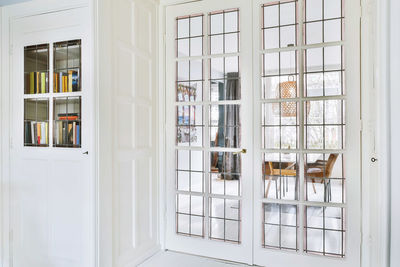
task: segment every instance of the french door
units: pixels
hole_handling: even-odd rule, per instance
[[[265,266],[313,266],[320,263],[326,266],[360,266],[360,133],[359,6],[355,1],[333,0],[283,0],[279,1],[259,0],[229,0],[210,1],[206,0],[167,7],[166,18],[166,145],[167,205],[166,245],[168,249],[216,258]]]

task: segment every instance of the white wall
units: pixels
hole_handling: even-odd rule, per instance
[[[157,167],[158,155],[157,104],[158,38],[158,1],[148,0],[125,1],[121,0],[98,1],[97,16],[98,52],[97,56],[99,89],[99,153],[100,194],[101,213],[100,228],[100,240],[106,240],[112,236],[112,264],[116,267],[134,266],[159,250],[158,229],[158,178]],[[102,251],[107,253],[108,245],[103,243],[100,247],[100,258]],[[107,230],[108,223],[112,223],[112,231]],[[102,233],[102,225],[106,228],[106,233]],[[110,266],[102,262],[101,266]],[[106,260],[110,262],[110,254]]]
[[[400,53],[399,49],[400,45],[400,33],[399,28],[400,22],[400,18],[399,14],[400,10],[400,1],[396,0],[391,0],[389,9],[390,11],[390,23],[389,27],[390,45],[389,43],[390,51],[390,108],[390,127],[391,173],[391,226],[391,239],[390,266],[395,267],[400,266],[400,228],[399,230],[400,222],[400,174],[399,170],[400,156],[399,152],[400,146],[400,123],[399,119],[400,109],[400,82],[399,78],[400,72]]]

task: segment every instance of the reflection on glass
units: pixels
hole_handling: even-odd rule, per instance
[[[49,146],[49,99],[24,99],[24,146]]]
[[[265,153],[263,159],[264,194],[264,198],[277,199],[298,200],[298,196],[299,188],[298,184],[299,182],[299,161],[298,154],[294,153]]]
[[[306,189],[305,187],[306,199],[309,201],[325,202],[340,203],[344,203],[345,187],[344,181],[343,156],[342,154],[333,153],[331,154],[305,154],[305,177]]]
[[[209,198],[210,206],[209,216],[210,220],[210,238],[224,241],[229,242],[240,243],[241,239],[240,234],[240,204],[240,200],[235,200],[219,198]]]
[[[307,206],[305,211],[306,215],[306,221],[304,230],[306,239],[304,251],[310,253],[343,257],[345,256],[344,249],[344,240],[345,236],[344,223],[344,209],[339,207],[327,207]]]
[[[240,105],[210,105],[210,143],[211,147],[222,147],[239,148],[241,145],[241,138],[240,134],[241,130],[240,109]]]
[[[24,48],[24,94],[41,94],[48,93],[49,91],[49,44],[38,45],[28,46]]]
[[[289,205],[268,203],[263,205],[264,215],[263,247],[283,249],[292,250],[298,250],[297,237],[297,230],[298,226],[297,213],[297,205]]]
[[[213,194],[239,196],[241,195],[241,155],[230,152],[210,152],[210,192]]]

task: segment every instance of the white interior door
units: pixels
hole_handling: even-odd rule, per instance
[[[246,1],[230,0],[206,1],[175,6],[167,8],[167,54],[167,103],[167,202],[167,249],[248,263],[252,262],[252,108],[252,89],[251,71],[252,67],[251,24],[251,6]]]
[[[12,266],[19,267],[69,266],[80,267],[94,266],[95,230],[94,189],[92,147],[92,115],[91,111],[92,98],[90,66],[89,8],[80,8],[17,19],[11,24],[13,54],[11,64],[12,75],[11,98],[12,109],[11,116],[12,125],[11,136],[11,229]],[[57,84],[54,73],[66,73],[74,75],[78,73],[79,80],[70,87],[65,84]],[[36,72],[40,74],[38,83],[48,83],[45,87],[37,84]],[[35,86],[28,86],[31,73]],[[62,130],[58,128],[57,121],[65,123]],[[58,43],[70,40],[78,40],[71,43]],[[31,132],[27,131],[26,124],[30,126]],[[40,92],[32,93],[31,88]],[[33,51],[31,46],[38,46]]]
[[[167,229],[166,248],[173,250],[265,266],[360,266],[360,86],[359,29],[360,7],[355,1],[331,0],[293,0],[275,1],[265,0],[207,1],[196,2],[167,7],[166,20],[166,79],[167,97],[166,104],[167,138],[166,143],[167,163]]]

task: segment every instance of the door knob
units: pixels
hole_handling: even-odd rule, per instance
[[[246,154],[247,153],[247,149],[242,149],[242,150],[237,152],[233,152],[234,155],[240,154],[241,153]]]

